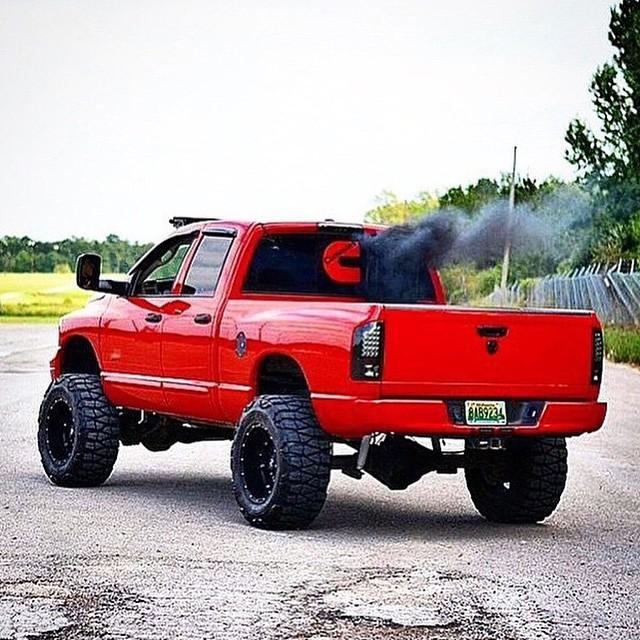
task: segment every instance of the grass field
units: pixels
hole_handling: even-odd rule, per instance
[[[15,321],[55,322],[60,316],[83,306],[92,294],[77,288],[74,274],[38,273],[0,273],[0,322]]]

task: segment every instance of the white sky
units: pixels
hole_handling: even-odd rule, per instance
[[[536,177],[573,175],[563,158],[564,134],[570,118],[591,113],[587,87],[593,71],[613,53],[606,39],[609,0],[449,0],[445,2],[425,0],[224,0],[76,0],[0,0],[0,234],[27,234],[38,239],[55,239],[73,234],[99,238],[111,232],[133,239],[156,240],[166,234],[170,215],[216,215],[250,219],[319,219],[360,220],[384,188],[409,198],[420,190],[438,190],[509,170],[513,143],[519,146],[520,171]]]

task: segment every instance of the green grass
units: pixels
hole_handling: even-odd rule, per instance
[[[640,330],[635,328],[624,328],[607,326],[605,329],[605,351],[607,358],[615,362],[622,362],[640,365]]]
[[[5,322],[19,321],[54,322],[61,316],[85,305],[93,293],[80,290],[76,287],[74,274],[40,273],[0,273],[0,321]]]
[[[58,316],[9,316],[0,315],[0,325],[7,324],[56,324],[59,320]]]

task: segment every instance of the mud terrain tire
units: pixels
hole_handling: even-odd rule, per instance
[[[251,403],[243,413],[234,437],[231,454],[231,465],[235,498],[245,519],[253,526],[269,529],[301,529],[309,526],[321,511],[326,498],[331,466],[331,443],[318,424],[309,400],[305,397],[289,395],[262,395]]]
[[[85,374],[66,374],[49,387],[42,402],[39,415],[38,444],[44,470],[53,483],[67,487],[93,487],[104,483],[111,473],[119,450],[119,418],[117,412],[105,396],[98,376]]]
[[[567,473],[567,450],[564,438],[519,438],[508,441],[506,451],[480,451],[472,449],[466,449],[465,475],[467,486],[476,509],[487,519],[494,522],[523,524],[540,522],[549,516],[557,507],[565,486]]]

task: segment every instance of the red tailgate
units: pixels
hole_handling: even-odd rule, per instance
[[[448,398],[593,399],[597,398],[598,384],[591,384],[593,333],[599,326],[595,314],[588,312],[564,312],[469,309],[436,306],[428,307],[391,305],[384,308],[381,318],[384,322],[385,340],[382,391],[383,397]]]

